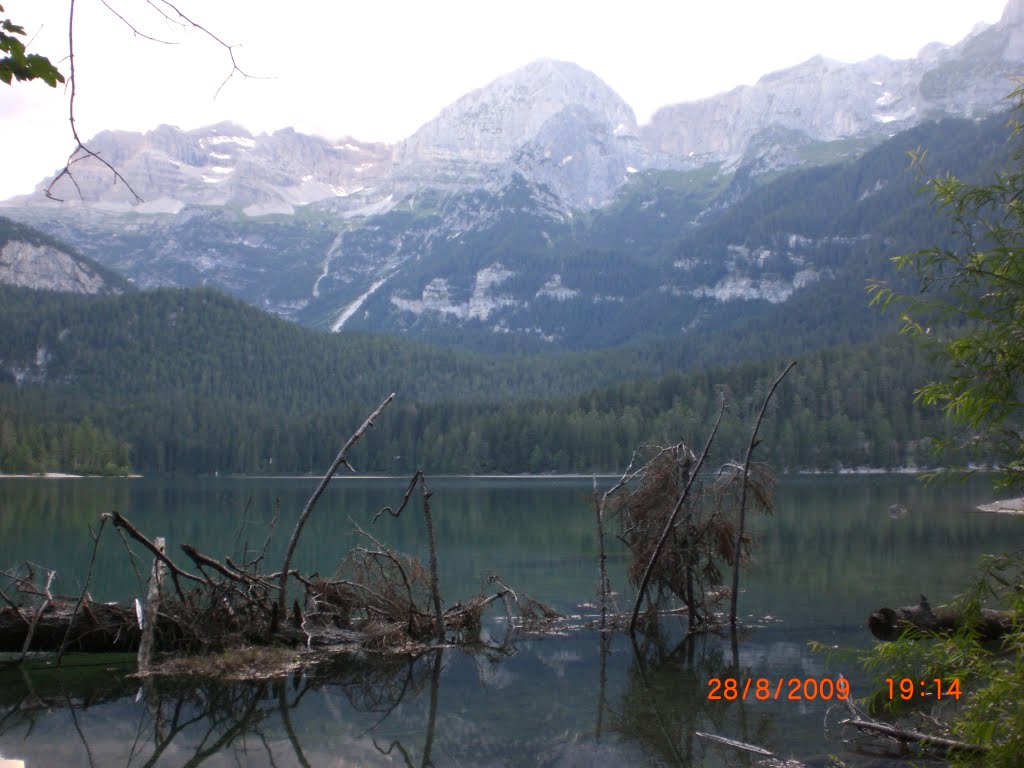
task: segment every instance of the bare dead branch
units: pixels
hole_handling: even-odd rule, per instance
[[[151,541],[115,509],[111,514],[111,519],[115,527],[124,529],[129,535],[144,546],[156,557],[164,562],[170,570],[179,598],[184,602],[185,598],[177,578],[179,576],[200,583],[207,583],[204,579],[187,572],[179,567]]]
[[[430,589],[435,611],[436,629],[436,638],[440,643],[445,641],[445,629],[442,611],[439,587],[438,566],[435,535],[431,510],[429,501],[431,494],[428,490],[425,480],[420,472],[420,478],[424,516],[428,535],[430,578]]]
[[[134,25],[130,22],[116,10],[105,0],[101,0],[102,4],[115,16],[127,26],[131,30],[134,35],[156,43],[167,45],[176,45],[177,43],[173,41],[169,41],[156,38],[142,32]]]
[[[92,553],[84,585],[78,600],[75,605],[57,656],[56,665],[60,666],[63,658],[67,643],[72,627],[80,609],[86,599],[96,558],[100,537],[109,515],[101,515],[101,522],[98,530],[94,535],[90,527],[89,533],[93,540],[93,546]]]
[[[406,507],[418,482],[422,479],[423,475],[422,470],[417,470],[412,477],[404,493],[402,501],[396,511],[389,506],[385,506],[377,512],[371,522],[375,524],[377,520],[382,514],[386,513],[395,518],[399,517]]]
[[[40,618],[52,602],[53,598],[50,590],[53,581],[56,576],[56,571],[50,570],[47,579],[44,589],[45,595],[45,599],[40,605],[27,631],[22,650],[21,656],[19,661],[23,662],[29,650],[35,630]]]
[[[348,462],[348,452],[355,444],[373,425],[375,420],[395,397],[393,392],[376,408],[344,445],[307,503],[297,522],[287,547],[281,570],[280,589],[278,600],[278,615],[283,617],[287,604],[287,581],[292,557],[302,531],[318,500],[326,489],[334,475],[343,464],[351,468]]]
[[[774,757],[773,753],[759,746],[738,741],[714,734],[699,732],[694,732],[697,737],[712,741],[740,750],[769,758]]]
[[[147,675],[150,671],[154,649],[155,630],[159,611],[165,565],[159,558],[154,558],[145,606],[142,615],[141,627],[142,632],[137,657],[138,672],[143,675]],[[163,551],[165,547],[165,540],[159,536],[154,543],[159,550]]]
[[[839,724],[854,727],[861,731],[873,732],[894,739],[903,743],[915,743],[925,747],[934,747],[946,752],[966,752],[980,754],[989,751],[989,747],[922,733],[914,730],[900,728],[872,720],[864,720],[851,718],[843,721]]]
[[[743,467],[740,508],[735,542],[731,601],[730,610],[730,624],[735,627],[736,621],[739,584],[739,572],[741,561],[740,555],[745,528],[745,515],[749,473],[753,452],[758,443],[757,436],[769,403],[777,387],[789,372],[796,365],[796,361],[792,361],[776,379],[770,388],[763,402],[752,432]]]
[[[116,168],[94,151],[85,146],[78,133],[75,116],[75,101],[77,90],[77,76],[75,67],[74,38],[74,20],[75,0],[69,0],[68,38],[69,42],[69,76],[66,84],[70,90],[69,107],[69,122],[76,145],[70,154],[64,167],[43,191],[48,198],[60,202],[64,201],[53,194],[53,188],[63,177],[68,177],[75,186],[80,199],[84,199],[80,188],[71,171],[71,165],[86,157],[93,157],[107,167],[113,174],[115,182],[121,181],[138,203],[143,200]]]

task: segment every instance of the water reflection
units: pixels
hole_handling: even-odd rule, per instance
[[[24,760],[28,766],[273,766],[400,765],[737,765],[746,758],[694,738],[695,730],[714,732],[823,766],[828,752],[841,752],[848,767],[866,765],[823,738],[823,702],[729,702],[708,700],[708,680],[717,678],[846,675],[861,696],[855,669],[828,669],[823,658],[807,653],[809,639],[849,646],[872,642],[863,622],[880,604],[902,605],[923,592],[939,602],[958,592],[981,553],[1020,546],[1024,519],[970,513],[989,494],[983,484],[930,489],[905,478],[800,479],[779,485],[776,516],[755,521],[761,546],[743,583],[741,611],[778,617],[738,643],[710,636],[684,642],[677,625],[635,647],[622,635],[602,639],[597,632],[519,641],[511,658],[447,650],[412,659],[341,659],[285,679],[220,685],[198,680],[158,681],[142,686],[114,659],[86,659],[81,667],[56,674],[41,665],[25,670],[0,670],[0,757]],[[253,496],[244,538],[261,545],[278,496],[282,498],[281,528],[288,530],[310,491],[306,482],[219,480],[192,481],[5,481],[0,487],[0,565],[11,566],[26,558],[60,568],[64,592],[77,594],[92,551],[86,528],[101,512],[122,508],[148,532],[221,554],[239,537],[240,512]],[[473,593],[488,570],[565,612],[595,598],[598,576],[592,511],[584,501],[591,481],[499,484],[453,481],[433,483],[443,596]],[[305,567],[329,572],[351,544],[351,521],[392,502],[404,486],[402,480],[332,484],[299,552]],[[138,589],[120,541],[112,538],[100,547],[93,597],[124,600]],[[426,551],[418,520],[389,520],[382,534],[395,549],[421,555]],[[612,588],[623,589],[625,565],[620,548],[609,559]],[[898,521],[885,514],[896,503],[912,510]]]
[[[134,664],[124,658],[69,657],[73,666],[58,671],[41,662],[24,668],[0,667],[0,757],[25,761],[25,766],[291,766],[386,765],[695,766],[706,768],[753,764],[754,757],[697,737],[698,732],[719,734],[821,767],[821,755],[838,751],[849,768],[896,764],[846,752],[842,744],[828,741],[823,728],[830,702],[710,698],[709,680],[823,676],[829,674],[822,659],[809,666],[794,644],[780,642],[770,629],[757,629],[735,641],[709,634],[684,637],[681,624],[666,623],[659,630],[636,638],[588,631],[570,636],[520,640],[511,656],[491,650],[438,649],[416,657],[347,655],[280,678],[224,683],[206,678],[152,678],[142,682],[129,675]]]
[[[589,632],[577,637],[533,639],[522,642],[513,660],[496,653],[436,650],[415,658],[394,657],[371,659],[347,656],[283,678],[222,684],[208,679],[149,679],[142,684],[127,675],[132,666],[75,659],[83,665],[59,671],[42,665],[0,672],[0,755],[25,761],[26,766],[281,766],[500,764],[564,765],[603,764],[715,765],[720,761],[693,736],[696,730],[724,731],[753,740],[771,740],[771,719],[761,719],[748,728],[744,707],[735,702],[707,700],[707,679],[738,673],[718,639],[653,636],[634,648],[625,637]]]

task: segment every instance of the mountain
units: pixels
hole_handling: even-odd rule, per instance
[[[0,284],[44,290],[89,294],[120,293],[128,285],[122,277],[75,252],[67,246],[36,229],[0,216]]]
[[[906,150],[928,146],[932,170],[979,174],[1005,154],[1004,96],[1024,55],[1024,0],[1012,0],[1001,20],[951,47],[928,46],[912,61],[874,60],[848,65],[817,58],[709,100],[668,107],[640,128],[629,106],[595,75],[567,62],[537,61],[461,98],[397,146],[329,141],[288,130],[257,137],[230,123],[189,131],[163,126],[146,134],[102,133],[95,144],[146,200],[137,205],[105,168],[76,171],[84,198],[59,205],[33,198],[8,201],[4,212],[61,239],[142,287],[210,285],[299,323],[326,329],[383,331],[483,350],[591,349],[656,338],[704,339],[724,328],[759,327],[753,318],[770,317],[836,337],[872,333],[874,321],[857,321],[845,332],[826,311],[828,304],[858,297],[864,278],[885,276],[888,257],[943,237],[906,171]],[[812,307],[793,320],[796,306]],[[961,122],[934,122],[953,114]]]
[[[110,169],[98,163],[76,163],[74,174],[79,190],[64,181],[53,192],[66,198],[60,208],[79,208],[148,214],[176,214],[187,206],[211,206],[238,209],[250,216],[295,212],[295,208],[321,199],[356,197],[387,182],[391,165],[391,148],[384,144],[373,144],[346,139],[336,143],[287,129],[256,137],[240,126],[228,122],[189,131],[165,125],[143,134],[120,131],[103,131],[90,141],[90,147],[117,168],[143,202],[138,202],[123,184],[113,184]]]
[[[394,149],[394,177],[399,191],[413,191],[425,187],[443,190],[504,187],[514,173],[548,186],[563,203],[575,208],[592,208],[608,202],[630,173],[650,163],[639,141],[636,119],[632,109],[598,77],[572,63],[541,59],[459,99]]]
[[[640,131],[647,150],[687,159],[690,164],[719,163],[733,166],[769,151],[778,155],[777,166],[790,165],[830,142],[849,141],[871,144],[926,120],[944,116],[975,117],[1002,108],[1024,61],[1024,3],[1010,0],[999,23],[978,28],[954,47],[930,44],[914,59],[898,61],[881,56],[851,65],[817,56],[795,67],[765,75],[754,86],[740,86],[727,93],[699,101],[663,107]]]
[[[117,215],[93,211],[53,219],[49,226],[64,239],[88,244],[91,253],[133,277],[136,285],[218,285],[258,306],[321,328],[385,332],[483,351],[585,350],[665,337],[709,359],[726,360],[715,338],[735,360],[742,350],[753,355],[871,339],[888,320],[867,309],[862,288],[868,278],[892,279],[890,257],[948,237],[948,227],[936,218],[927,199],[915,193],[919,182],[907,168],[907,151],[928,146],[928,170],[981,179],[1008,158],[1006,116],[997,115],[983,120],[950,120],[923,124],[843,163],[754,178],[746,168],[726,177],[700,170],[639,173],[608,206],[588,212],[573,211],[549,190],[516,174],[503,189],[455,193],[423,192],[382,213],[364,217],[340,217],[313,204],[296,216],[254,217],[214,208],[190,207],[173,216],[135,218],[132,231],[119,228]]]

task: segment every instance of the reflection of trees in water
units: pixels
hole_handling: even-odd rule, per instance
[[[67,765],[168,766],[222,764],[293,766],[335,764],[346,755],[357,764],[431,765],[440,761],[500,761],[512,755],[539,764],[556,765],[582,757],[609,764],[699,765],[712,749],[695,737],[695,731],[709,731],[763,746],[773,743],[773,720],[747,716],[749,703],[707,700],[709,678],[746,677],[750,671],[735,666],[727,639],[701,634],[676,643],[662,632],[638,638],[626,661],[623,635],[593,635],[587,664],[571,687],[592,685],[593,695],[584,694],[575,702],[584,716],[539,727],[569,705],[548,696],[549,677],[533,677],[525,667],[511,667],[523,687],[490,686],[482,673],[498,663],[543,668],[543,655],[553,653],[546,640],[535,648],[520,648],[521,659],[511,660],[494,651],[487,654],[438,649],[415,658],[343,656],[285,678],[225,684],[206,679],[149,678],[142,684],[99,666],[87,674],[0,671],[0,732],[5,748],[18,741],[38,750],[47,717],[60,708],[67,714],[66,738],[80,743]],[[448,701],[441,709],[442,669],[453,666],[445,682],[456,690],[470,678],[492,692],[462,708]],[[111,724],[113,717],[122,721],[116,733]]]
[[[618,700],[608,704],[607,728],[625,738],[636,742],[666,765],[698,766],[706,747],[694,736],[698,731],[729,735],[744,742],[762,744],[771,741],[771,722],[761,717],[752,731],[749,725],[744,701],[708,700],[710,678],[746,678],[751,671],[737,667],[733,657],[728,659],[722,639],[708,634],[691,635],[672,646],[664,633],[656,631],[633,639],[633,656],[624,690]]]
[[[98,751],[91,742],[109,741],[100,715],[99,736],[78,726],[81,715],[101,705],[126,704],[133,693],[143,706],[128,708],[137,715],[133,743],[124,747],[124,766],[201,765],[216,757],[219,765],[225,758],[242,765],[310,765],[302,740],[292,721],[292,714],[314,690],[332,696],[342,694],[355,712],[381,715],[365,730],[370,734],[405,700],[419,697],[429,685],[429,711],[420,759],[414,759],[415,750],[394,740],[387,748],[372,742],[380,753],[400,752],[408,765],[429,765],[434,736],[443,652],[438,650],[416,658],[388,657],[370,662],[363,659],[344,658],[287,678],[226,683],[204,678],[149,678],[141,684],[125,676],[127,669],[113,675],[102,664],[78,671],[13,669],[0,671],[0,736],[29,741],[38,722],[58,709],[66,713],[81,744],[79,762],[90,766],[106,764],[95,756],[110,748],[107,742]]]

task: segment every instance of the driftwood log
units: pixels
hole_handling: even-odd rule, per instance
[[[875,637],[883,641],[892,641],[897,639],[909,628],[941,634],[952,634],[962,627],[965,617],[953,606],[938,606],[932,610],[925,596],[921,595],[918,605],[900,607],[895,609],[884,607],[873,612],[868,619],[868,626]],[[989,609],[982,609],[979,623],[977,628],[981,639],[987,641],[999,639],[1010,630],[1013,622],[1013,616],[1006,612]]]
[[[137,650],[141,634],[134,609],[119,605],[85,601],[75,614],[75,598],[54,598],[42,612],[33,607],[27,608],[6,606],[0,609],[0,652],[15,653],[22,651],[34,619],[38,616],[27,651],[57,651],[64,644],[69,651],[95,652],[128,652]]]

